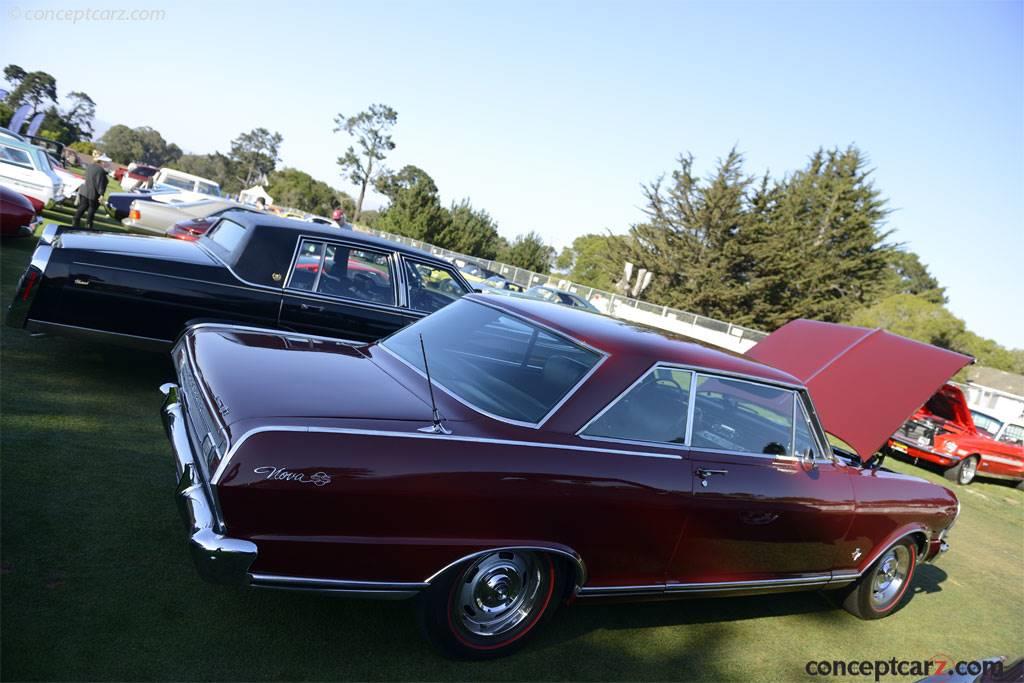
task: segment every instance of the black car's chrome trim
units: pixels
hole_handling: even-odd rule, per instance
[[[40,241],[34,250],[29,265],[22,274],[15,289],[15,296],[8,308],[6,322],[9,327],[24,328],[27,324],[32,306],[45,278],[45,272],[53,251],[53,247]],[[34,268],[38,272],[30,282],[25,282]],[[26,286],[31,288],[26,293]]]
[[[52,245],[59,236],[62,230],[61,226],[55,223],[50,222],[45,224],[41,233],[39,241],[39,244],[44,245]]]
[[[659,459],[682,460],[682,456],[674,454],[603,448],[571,444],[547,443],[419,432],[403,432],[361,429],[287,425],[278,425],[253,428],[245,432],[234,441],[216,469],[212,479],[214,485],[219,484],[231,460],[245,441],[259,433],[270,432],[290,432],[329,433],[415,439],[433,439],[473,443],[484,443],[493,445],[529,447],[606,454],[635,456]]]
[[[560,548],[534,545],[513,545],[511,546],[499,546],[488,548],[465,555],[456,560],[449,563],[426,579],[426,585],[431,584],[439,577],[452,568],[480,556],[503,551],[531,551],[553,553],[571,560],[575,570],[575,585],[577,589],[584,585],[588,577],[586,566],[582,558],[577,552]]]
[[[414,597],[430,586],[427,583],[360,581],[303,577],[258,573],[249,573],[249,584],[258,588],[310,591],[355,598],[389,599],[396,600]]]
[[[162,412],[165,429],[171,443],[178,481],[176,492],[179,509],[189,534],[189,548],[200,576],[210,582],[229,584],[245,584],[248,580],[248,572],[257,555],[257,547],[251,541],[224,536],[218,530],[213,505],[209,497],[208,486],[204,480],[192,448],[178,394],[178,386],[167,384],[160,388],[167,396]]]
[[[171,340],[167,340],[123,333],[39,320],[29,318],[24,325],[29,331],[55,335],[116,344],[147,351],[165,351],[174,344]]]
[[[579,598],[592,597],[657,595],[664,594],[693,594],[747,591],[765,591],[782,590],[790,588],[809,588],[821,586],[837,586],[853,581],[845,576],[838,577],[831,573],[815,574],[773,579],[711,582],[675,583],[621,586],[593,586],[580,588],[577,592]]]

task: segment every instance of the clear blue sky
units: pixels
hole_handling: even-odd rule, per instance
[[[783,173],[798,168],[817,146],[857,144],[871,157],[878,185],[891,200],[893,237],[918,252],[948,290],[951,310],[977,332],[1010,346],[1024,347],[1024,14],[1022,2],[910,3],[551,3],[547,2],[273,3],[103,3],[103,7],[164,9],[165,20],[152,22],[26,22],[24,13],[38,9],[72,9],[75,3],[1,0],[0,61],[53,73],[62,94],[83,89],[97,101],[99,120],[152,127],[189,152],[226,151],[231,137],[260,125],[284,135],[283,160],[349,192],[334,163],[349,141],[332,131],[335,113],[353,113],[380,101],[400,112],[389,167],[416,164],[435,177],[445,202],[467,196],[495,217],[506,237],[534,229],[560,248],[585,231],[624,231],[640,218],[640,184],[671,168],[679,152],[691,151],[704,171],[734,144],[746,155],[749,171]]]

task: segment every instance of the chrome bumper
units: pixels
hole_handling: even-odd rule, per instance
[[[172,447],[178,481],[176,495],[179,509],[188,531],[190,551],[200,576],[211,583],[240,585],[249,583],[249,570],[257,555],[257,546],[250,541],[224,536],[215,515],[211,497],[201,471],[196,461],[186,429],[185,419],[179,399],[177,385],[165,384],[160,389],[167,396],[162,411],[163,422]]]

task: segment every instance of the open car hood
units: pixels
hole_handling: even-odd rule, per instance
[[[846,442],[864,459],[873,455],[902,424],[960,369],[974,361],[971,357],[912,340],[878,329],[869,329],[808,320],[795,320],[778,329],[746,352],[747,357],[787,372],[801,380],[807,386],[824,429]]]

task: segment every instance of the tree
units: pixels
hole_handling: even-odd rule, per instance
[[[448,226],[450,219],[448,212],[441,206],[436,185],[427,173],[415,166],[406,166],[397,173],[381,176],[375,186],[392,201],[376,222],[377,229],[436,244],[441,234]],[[359,211],[359,206],[357,202],[357,216]]]
[[[518,235],[511,244],[506,247],[498,256],[499,260],[534,272],[543,273],[549,272],[555,256],[555,249],[544,243],[543,238],[537,233],[533,231],[526,234]]]
[[[749,258],[742,250],[738,239],[749,219],[746,202],[746,192],[752,180],[743,173],[741,156],[734,148],[720,163],[705,183],[694,176],[692,155],[681,156],[668,184],[663,177],[643,187],[646,204],[647,222],[631,227],[629,240],[625,240],[620,258],[655,274],[645,296],[653,301],[731,320],[743,317],[748,309],[743,285]]]
[[[854,312],[848,320],[849,324],[865,327],[882,328],[894,333],[947,349],[957,349],[959,340],[965,331],[965,324],[941,305],[912,294],[894,294],[870,306]]]
[[[566,272],[569,279],[577,283],[605,290],[612,290],[620,276],[622,264],[619,258],[623,248],[622,242],[625,238],[621,236],[593,234],[585,234],[576,238],[570,246],[563,249],[556,262],[556,268]]]
[[[247,133],[242,133],[232,141],[229,156],[235,165],[239,180],[246,189],[256,183],[263,183],[275,169],[278,159],[278,152],[283,139],[282,135],[277,132],[272,133],[264,127],[258,127]]]
[[[351,197],[302,171],[290,168],[285,168],[271,173],[267,190],[277,205],[292,207],[323,216],[330,216],[334,209],[339,206],[349,211],[349,207],[354,207]]]
[[[118,124],[107,130],[98,142],[101,149],[116,162],[126,164],[133,161],[155,166],[161,166],[171,164],[181,157],[182,153],[178,146],[168,142],[154,129],[147,127],[139,127],[134,129]]]
[[[4,68],[3,75],[5,80],[13,87],[17,87],[24,79],[27,75],[27,72],[19,66],[14,64],[9,64]]]
[[[64,122],[74,131],[76,140],[73,141],[92,139],[93,131],[93,124],[95,116],[95,103],[86,93],[79,91],[73,91],[66,96],[71,103],[70,107],[63,116]]]
[[[436,245],[457,252],[486,259],[492,259],[496,257],[501,244],[496,222],[486,211],[474,208],[467,197],[457,204],[453,203],[448,211],[449,217],[447,224],[437,237]]]
[[[946,303],[945,288],[940,286],[936,278],[932,276],[917,254],[913,252],[895,248],[889,255],[889,281],[886,285],[886,291],[893,294],[902,293],[917,295],[933,303],[942,304]]]
[[[28,104],[32,107],[30,117],[43,110],[46,103],[56,104],[57,98],[56,79],[51,75],[43,71],[27,72],[22,75],[13,90],[8,96],[8,103],[15,108],[23,104]],[[5,78],[10,67],[16,65],[9,65],[5,71]]]
[[[347,177],[360,188],[353,220],[358,220],[361,213],[367,187],[374,181],[382,170],[381,163],[386,157],[386,153],[396,148],[390,132],[397,121],[397,112],[383,103],[369,106],[369,109],[347,118],[341,114],[336,115],[334,132],[342,131],[355,138],[358,149],[350,145],[345,154],[336,161],[342,169],[342,175]]]

